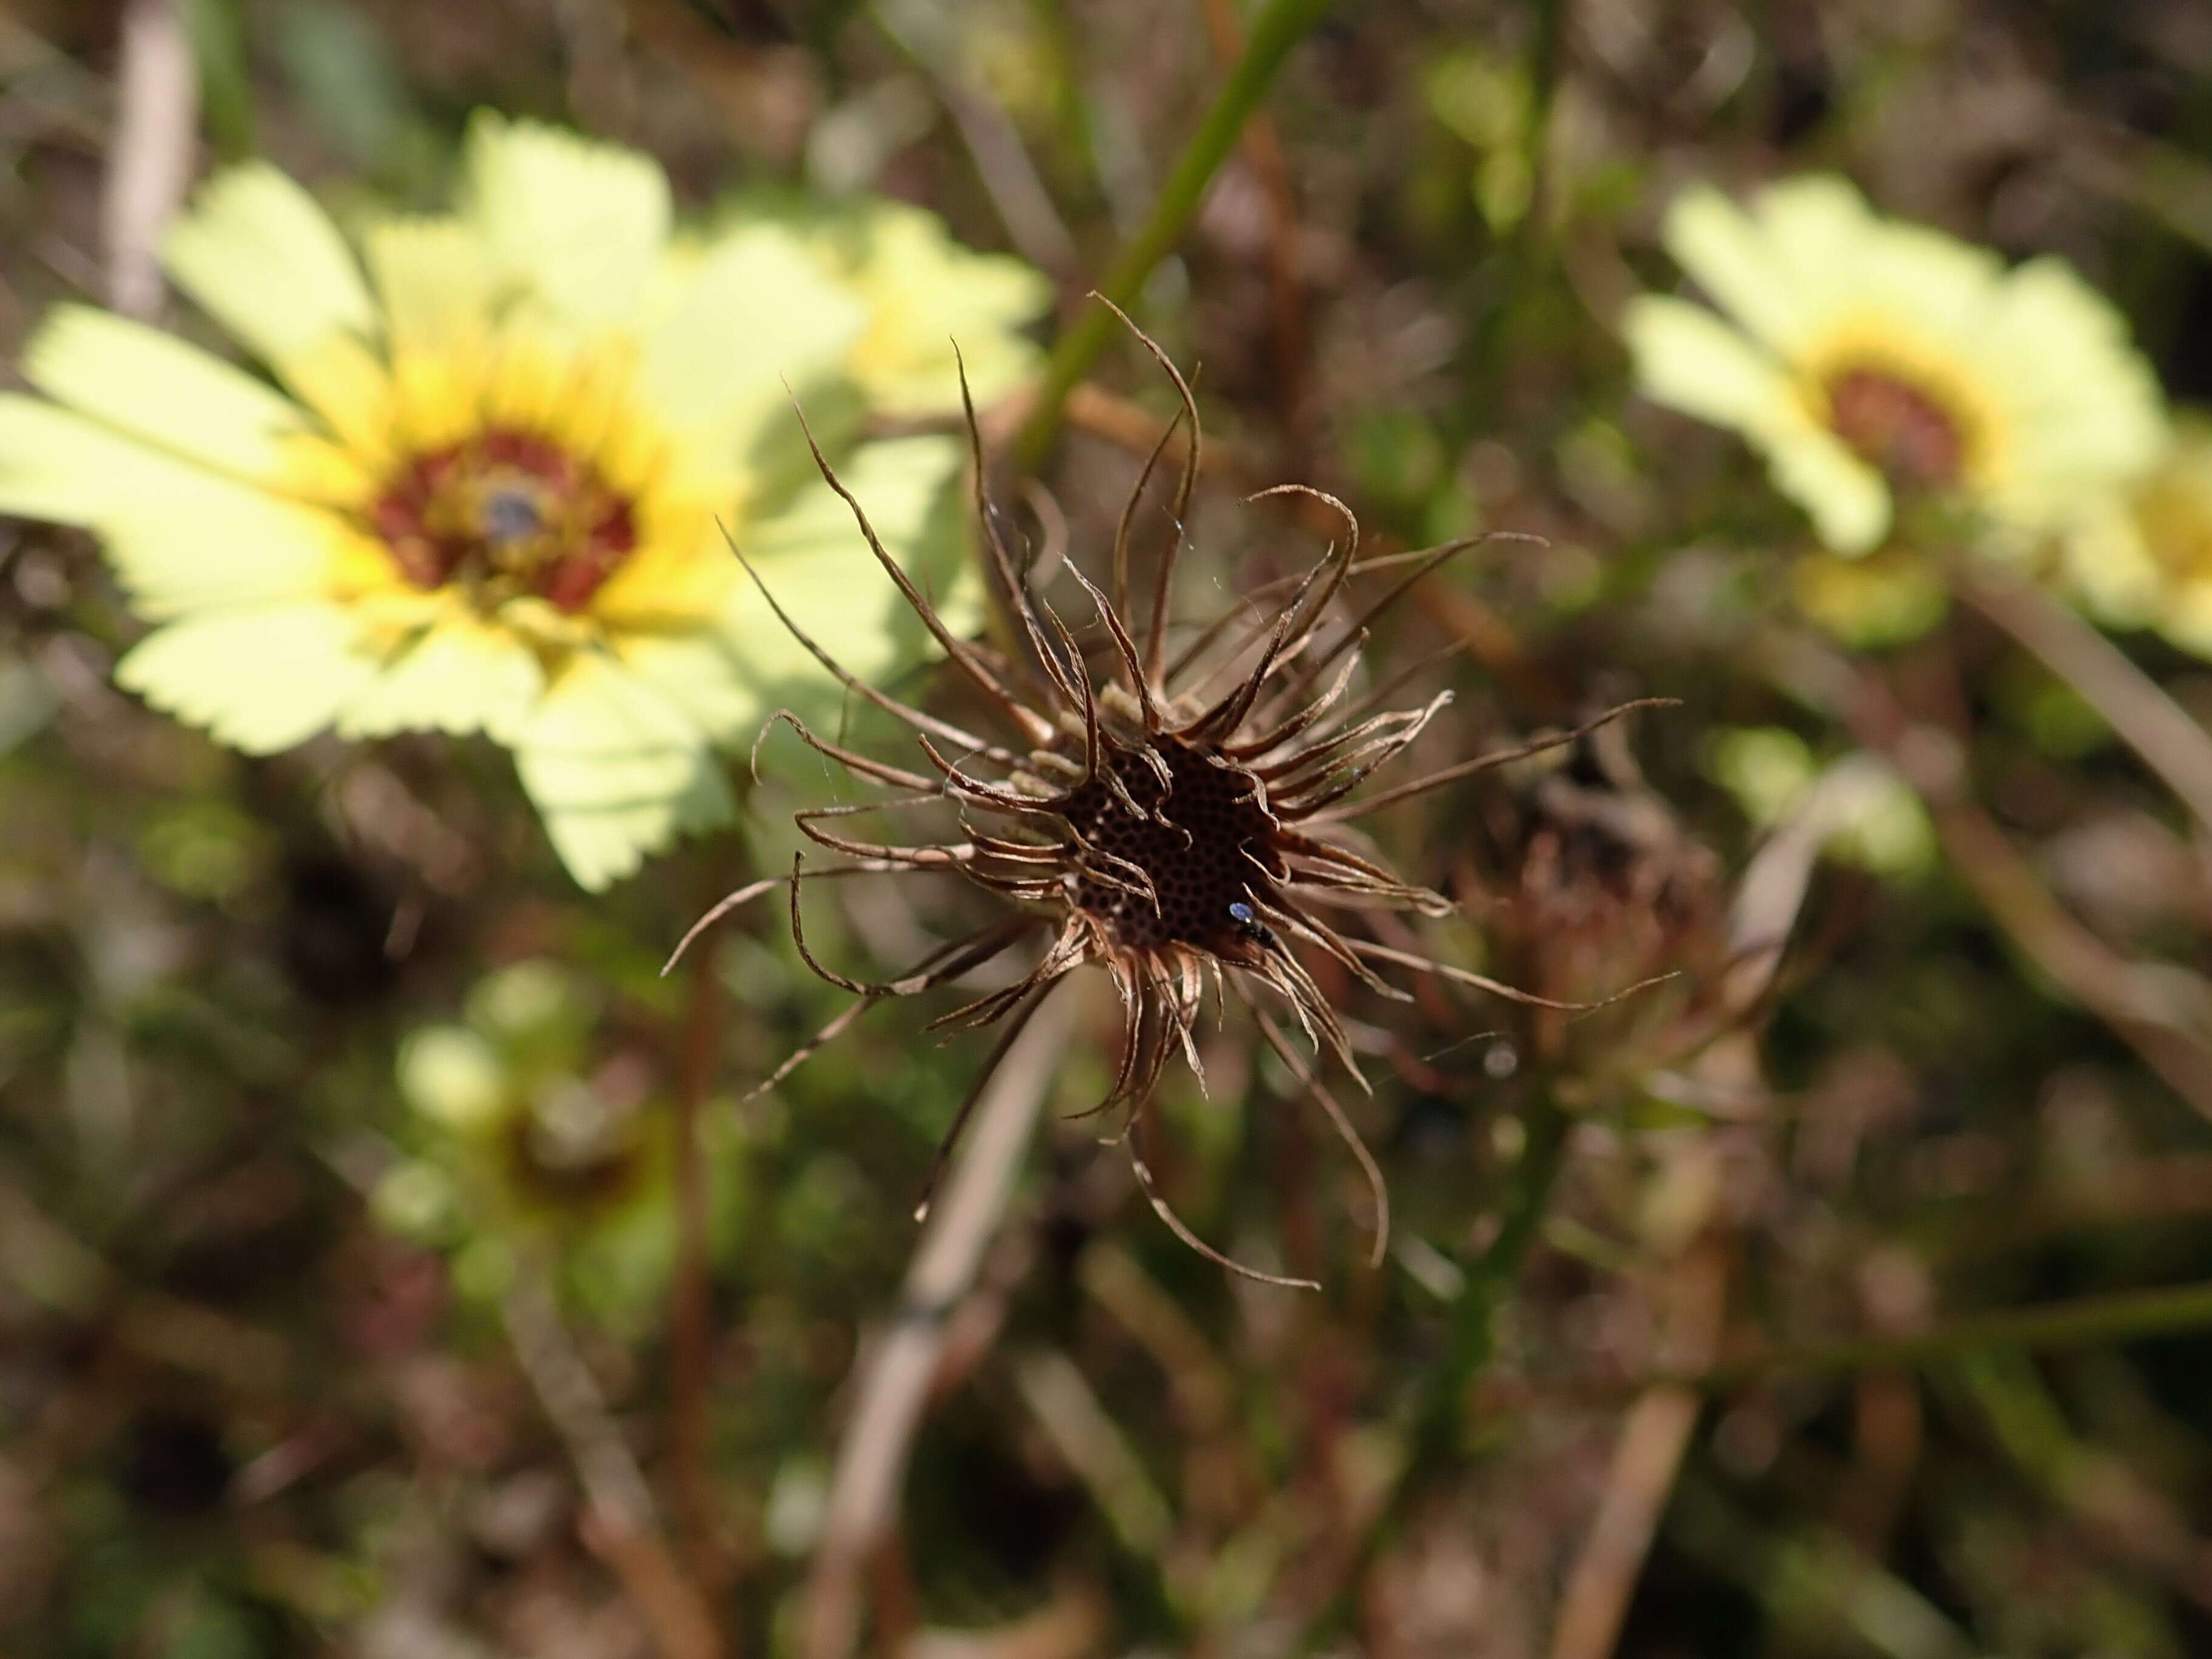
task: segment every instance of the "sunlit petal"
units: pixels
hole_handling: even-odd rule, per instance
[[[605,655],[583,653],[569,659],[514,741],[519,773],[565,864],[579,884],[594,891],[636,870],[647,854],[661,849],[680,832],[699,830],[726,821],[735,808],[727,783],[702,730],[653,684]]]
[[[248,753],[270,753],[292,746],[322,730],[355,698],[375,672],[373,661],[359,649],[356,622],[344,606],[327,601],[301,601],[193,616],[157,629],[125,657],[116,670],[117,683],[143,696],[149,703]]]
[[[240,166],[216,177],[169,233],[163,247],[163,260],[173,280],[237,338],[283,374],[288,358],[338,331],[368,337],[377,331],[379,317],[358,265],[333,223],[305,190],[271,166],[257,162]]]
[[[511,631],[486,623],[455,605],[437,622],[403,645],[341,713],[337,725],[342,735],[369,738],[410,729],[441,730],[456,734],[481,731],[509,742],[528,720],[544,689],[544,675],[536,654]]]
[[[482,234],[469,222],[443,217],[389,220],[372,227],[364,237],[364,253],[395,352],[425,352],[471,343],[491,329],[497,301],[509,284]]]
[[[273,481],[283,472],[287,444],[307,428],[301,410],[264,382],[167,333],[78,304],[58,307],[26,347],[21,366],[26,380],[56,399],[172,453],[250,480]]]
[[[465,161],[470,218],[482,235],[500,272],[514,285],[541,298],[558,317],[570,324],[616,326],[633,317],[671,228],[671,203],[666,177],[648,156],[533,123],[511,122],[485,112],[470,125]]]
[[[836,371],[869,320],[860,299],[830,281],[795,237],[774,226],[754,226],[732,232],[717,241],[698,264],[688,289],[650,335],[640,365],[640,391],[696,447],[710,455],[734,457],[766,421],[789,422],[791,394]],[[759,307],[763,295],[776,296],[773,325],[764,326]]]
[[[114,433],[90,420],[24,396],[0,393],[0,511],[81,526],[106,537],[109,557],[142,612],[160,618],[210,608],[330,594],[378,584],[385,578],[356,532],[333,514],[264,492]]]

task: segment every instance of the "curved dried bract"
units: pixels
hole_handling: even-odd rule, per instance
[[[1443,915],[1453,908],[1441,894],[1401,881],[1336,823],[1371,805],[1402,799],[1575,737],[1548,738],[1441,769],[1402,788],[1346,804],[1370,775],[1402,755],[1450,699],[1447,692],[1414,708],[1370,713],[1387,690],[1345,702],[1368,626],[1415,580],[1480,538],[1362,563],[1357,521],[1340,501],[1299,485],[1261,493],[1310,495],[1343,517],[1346,534],[1303,574],[1252,589],[1235,621],[1207,629],[1170,663],[1165,647],[1170,591],[1195,471],[1198,416],[1187,384],[1156,344],[1129,325],[1176,382],[1180,410],[1139,481],[1140,495],[1178,426],[1190,436],[1142,625],[1133,626],[1130,544],[1137,516],[1134,495],[1116,525],[1104,591],[1062,557],[1103,629],[1090,655],[1007,544],[974,437],[975,501],[1012,654],[958,640],[875,542],[860,506],[816,457],[904,596],[1015,741],[1005,746],[861,687],[811,639],[799,641],[842,683],[912,728],[926,769],[896,767],[823,740],[787,714],[778,717],[817,751],[891,793],[869,803],[800,812],[799,829],[817,844],[858,861],[839,869],[954,872],[1013,905],[1017,915],[895,981],[868,984],[828,969],[806,947],[799,908],[801,864],[789,879],[793,935],[809,967],[831,982],[871,1000],[939,984],[1041,933],[1047,941],[1031,969],[933,1023],[956,1030],[1024,1020],[1051,987],[1080,968],[1101,969],[1117,991],[1124,1019],[1111,1085],[1096,1109],[1127,1111],[1121,1139],[1148,1200],[1177,1235],[1229,1269],[1273,1285],[1307,1284],[1237,1265],[1196,1237],[1161,1198],[1138,1146],[1144,1108],[1170,1058],[1179,1052],[1195,1072],[1206,981],[1229,981],[1356,1156],[1375,1190],[1376,1261],[1387,1241],[1388,1201],[1379,1171],[1341,1109],[1266,1010],[1272,1000],[1364,1088],[1345,1025],[1308,960],[1377,994],[1403,1000],[1374,964],[1404,966],[1494,994],[1556,1006],[1493,981],[1345,933],[1366,908]],[[961,836],[933,847],[854,840],[824,829],[823,819],[934,802],[957,816]],[[1387,568],[1401,577],[1332,629],[1326,620],[1348,581]],[[1049,538],[1065,532],[1042,515]]]

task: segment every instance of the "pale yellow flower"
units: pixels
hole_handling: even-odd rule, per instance
[[[416,727],[485,734],[507,746],[562,858],[584,886],[602,887],[676,836],[725,820],[733,807],[717,744],[751,732],[788,689],[817,678],[722,543],[726,525],[791,612],[865,676],[894,668],[914,636],[876,584],[855,580],[872,562],[838,501],[805,465],[786,388],[850,410],[877,389],[896,413],[957,409],[956,381],[928,372],[950,331],[1006,380],[1028,362],[1011,332],[1040,308],[1042,284],[953,247],[927,216],[892,216],[932,250],[914,292],[890,304],[795,228],[767,216],[732,217],[704,239],[674,235],[667,179],[648,157],[485,115],[471,130],[459,213],[371,224],[356,253],[308,195],[270,167],[249,164],[215,180],[166,244],[172,279],[274,375],[269,383],[157,331],[82,307],[64,307],[28,345],[21,370],[46,398],[0,395],[0,510],[77,524],[97,533],[136,608],[158,626],[118,666],[118,682],[241,750],[276,751],[329,727],[360,738]],[[937,434],[865,444],[839,461],[890,547],[940,594],[961,582],[957,508],[947,499],[961,446]]]
[[[1050,284],[1034,269],[1014,258],[975,254],[954,241],[936,216],[902,203],[872,202],[845,206],[811,220],[810,241],[866,301],[869,324],[850,355],[850,371],[872,407],[894,415],[926,416],[957,401],[961,362],[977,401],[994,402],[1036,371],[1041,354],[1009,325],[1038,315],[1050,301]]]
[[[1726,316],[1674,297],[1640,296],[1624,319],[1641,386],[1654,399],[1741,433],[1766,456],[1776,486],[1806,509],[1821,541],[1836,552],[1860,555],[1888,536],[1899,495],[1926,495],[1973,515],[1980,550],[2027,557],[2052,538],[2075,535],[2155,463],[2166,439],[2160,390],[2114,308],[2059,259],[2045,256],[2008,269],[1992,253],[1927,228],[1876,216],[1847,181],[1818,175],[1774,185],[1747,212],[1710,187],[1692,188],[1672,206],[1664,231],[1668,249]]]
[[[2105,620],[2121,625],[2153,627],[2177,645],[2200,656],[2212,657],[2212,414],[2191,410],[2175,420],[2173,441],[2158,466],[2133,493],[2070,551],[2068,571],[2092,608]]]

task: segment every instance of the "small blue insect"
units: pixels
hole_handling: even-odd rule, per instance
[[[1228,908],[1229,915],[1239,934],[1264,948],[1272,949],[1279,947],[1277,937],[1268,927],[1259,920],[1252,906],[1245,902],[1231,902]]]

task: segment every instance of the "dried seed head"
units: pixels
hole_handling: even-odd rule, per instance
[[[1121,516],[1111,556],[1111,599],[1067,563],[1097,615],[1111,674],[1100,684],[1082,644],[1012,557],[986,490],[981,439],[969,406],[976,507],[996,587],[1025,654],[1014,661],[954,635],[882,546],[864,511],[815,449],[825,480],[845,499],[866,543],[975,693],[1014,737],[1006,746],[866,686],[776,610],[799,641],[849,690],[911,726],[929,772],[898,768],[827,741],[788,713],[777,716],[817,750],[896,793],[874,804],[802,811],[796,822],[807,838],[847,860],[823,873],[949,871],[1011,902],[1012,913],[886,982],[865,984],[830,970],[807,951],[799,902],[803,861],[795,859],[789,897],[795,939],[817,974],[868,999],[939,987],[1000,955],[1044,940],[1029,972],[934,1022],[954,1030],[1024,1020],[1052,985],[1081,967],[1103,968],[1118,991],[1125,1016],[1114,1081],[1099,1109],[1127,1108],[1121,1139],[1152,1206],[1184,1241],[1237,1273],[1297,1285],[1230,1261],[1192,1235],[1156,1193],[1139,1145],[1144,1105],[1172,1053],[1199,1068],[1194,1035],[1206,985],[1232,989],[1354,1151],[1375,1191],[1376,1263],[1387,1242],[1387,1200],[1379,1172],[1337,1104],[1263,1006],[1279,1000],[1314,1045],[1325,1046],[1364,1088],[1341,1020],[1307,964],[1325,959],[1379,995],[1405,1000],[1370,964],[1401,966],[1516,1000],[1570,1008],[1370,939],[1356,924],[1363,908],[1448,913],[1443,896],[1400,881],[1340,827],[1351,817],[1572,738],[1572,733],[1448,768],[1353,805],[1343,804],[1367,777],[1407,750],[1450,698],[1375,713],[1376,698],[1346,701],[1368,623],[1425,572],[1480,538],[1362,563],[1356,520],[1333,496],[1291,485],[1341,517],[1346,534],[1304,576],[1262,586],[1169,662],[1168,601],[1200,453],[1196,411],[1183,379],[1154,343],[1129,325],[1176,386],[1182,410],[1152,454]],[[1141,641],[1133,626],[1128,553],[1137,504],[1177,428],[1190,432]],[[862,839],[842,823],[863,811],[942,808],[957,810],[961,838],[916,844]],[[1331,628],[1330,611],[1349,580],[1387,569],[1401,577],[1362,612]],[[768,887],[759,882],[722,902],[687,935]],[[776,1078],[850,1022],[850,1010],[776,1073]],[[963,1124],[964,1104],[939,1153],[939,1167]]]
[[[1668,970],[1688,971],[1687,996],[1641,1006],[1626,1018],[1574,1026],[1537,1010],[1517,1039],[1556,1067],[1578,1073],[1602,1044],[1607,1069],[1616,1073],[1635,1056],[1670,1043],[1690,1016],[1700,1028],[1719,1012],[1701,1003],[1719,988],[1729,966],[1728,900],[1719,860],[1691,834],[1642,776],[1618,728],[1607,726],[1569,750],[1534,763],[1487,815],[1491,831],[1467,857],[1474,890],[1462,890],[1518,980],[1554,999],[1571,1000]]]
[[[1260,779],[1212,747],[1164,737],[1134,748],[1110,738],[1103,744],[1102,775],[1071,791],[1062,812],[1070,842],[1094,849],[1103,870],[1129,872],[1128,882],[1079,868],[1067,895],[1072,908],[1092,921],[1107,946],[1127,953],[1184,946],[1218,955],[1244,953],[1250,939],[1232,912],[1241,905],[1250,915],[1257,893],[1283,870],[1273,844],[1274,821],[1263,805]]]

